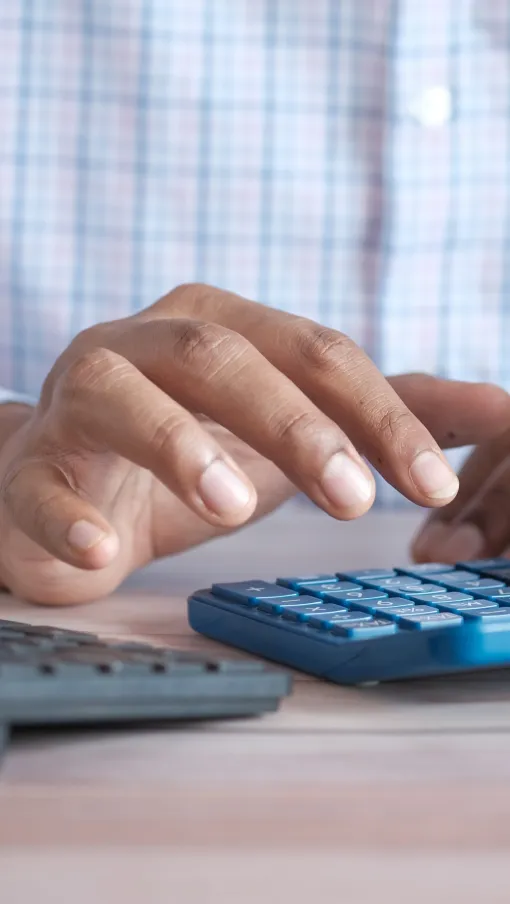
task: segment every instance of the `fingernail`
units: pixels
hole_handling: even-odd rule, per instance
[[[417,488],[425,495],[433,499],[442,499],[453,498],[458,491],[459,483],[457,476],[447,463],[435,452],[427,450],[417,455],[410,468],[410,476]]]
[[[230,516],[240,513],[249,503],[251,496],[249,488],[231,468],[221,460],[215,459],[203,473],[199,483],[199,491],[205,505],[219,516]]]
[[[72,525],[68,533],[68,540],[69,544],[80,550],[86,550],[94,547],[107,538],[107,534],[95,525],[85,520],[79,520]]]
[[[352,458],[344,452],[338,452],[329,459],[323,471],[321,483],[323,491],[331,503],[338,508],[353,508],[370,500],[373,494],[373,486],[370,480]]]
[[[416,556],[425,557],[430,560],[436,560],[451,563],[461,560],[470,560],[481,555],[485,546],[484,538],[478,527],[471,523],[467,522],[454,527],[446,524],[433,524],[427,525],[417,538],[413,546],[413,551]]]

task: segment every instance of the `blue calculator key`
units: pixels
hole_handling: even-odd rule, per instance
[[[353,603],[377,600],[384,600],[389,598],[387,593],[375,589],[367,588],[363,588],[359,585],[353,585],[357,587],[356,589],[331,592],[331,599],[333,599],[348,603],[349,602]],[[323,599],[328,599],[328,593],[323,595]]]
[[[385,619],[373,618],[362,621],[359,620],[350,622],[344,621],[340,621],[332,627],[332,633],[352,639],[367,639],[384,635],[396,633],[397,629],[396,624]]]
[[[497,589],[505,586],[503,583],[493,578],[480,578],[470,581],[456,582],[455,586],[460,589],[464,589],[471,592],[476,592],[480,591],[485,592],[491,589]]]
[[[400,622],[400,619],[410,616],[424,616],[438,614],[439,610],[432,606],[426,605],[414,605],[401,612],[399,609],[386,611],[387,616]]]
[[[337,579],[336,575],[326,575],[283,577],[277,579],[276,583],[285,587],[289,587],[292,589],[297,589],[302,585],[330,582],[336,583]]]
[[[481,597],[485,600],[500,602],[504,605],[506,600],[509,605],[510,603],[510,586],[505,586],[497,588],[489,589],[484,591],[476,590],[477,597]]]
[[[396,568],[398,573],[419,578],[432,574],[439,573],[444,573],[453,570],[454,566],[448,566],[447,564],[439,563],[424,563],[420,564],[412,564]]]
[[[299,598],[297,593],[274,583],[254,580],[252,581],[238,582],[223,584],[213,584],[212,589],[213,593],[225,599],[230,599],[251,606],[256,606],[259,600],[278,598]]]
[[[488,608],[484,607],[484,609],[479,611],[470,611],[462,612],[462,615],[470,619],[476,619],[484,623],[489,623],[493,621],[505,620],[506,619],[510,621],[510,607],[500,607],[496,606],[495,608]]]
[[[302,595],[300,596],[296,595],[295,597],[283,598],[278,598],[259,600],[258,607],[261,610],[275,615],[279,615],[290,609],[302,612],[308,611],[322,611],[325,607],[322,600],[315,597]],[[340,608],[332,604],[328,607],[332,610]]]
[[[280,604],[282,617],[287,620],[302,622],[308,622],[310,618],[316,616],[321,619],[325,618],[346,617],[351,614],[350,610],[341,606],[316,604],[284,605]],[[261,604],[260,608],[263,609],[268,604]]]
[[[474,600],[474,596],[457,591],[445,591],[441,592],[441,588],[437,587],[440,592],[426,595],[417,595],[415,598],[418,603],[431,603],[432,605],[451,604],[465,604]]]
[[[479,611],[485,611],[498,608],[498,603],[487,600],[472,599],[466,602],[442,602],[435,604],[441,609],[458,613],[462,615]]]
[[[503,557],[494,557],[496,558],[491,558],[460,562],[456,563],[460,567],[469,570],[482,573],[488,569],[493,570],[504,568],[510,569],[510,559]]]
[[[306,619],[307,623],[312,626],[317,628],[321,628],[329,630],[333,625],[339,622],[346,623],[358,623],[364,621],[373,621],[373,617],[370,613],[366,613],[359,611],[343,610],[338,606],[338,612],[329,613],[324,606],[324,612],[315,614]]]
[[[453,569],[449,571],[439,573],[435,573],[432,579],[432,582],[447,583],[456,583],[468,580],[468,581],[481,578],[481,575],[477,573],[459,569]]]
[[[376,613],[384,610],[389,612],[402,611],[408,611],[414,608],[414,602],[405,598],[395,597],[386,597],[382,599],[368,599],[356,601],[356,605],[362,610],[367,612]]]
[[[413,578],[403,575],[398,575],[387,578],[371,579],[363,582],[368,586],[385,591],[393,591],[397,593],[406,591],[411,592],[423,586],[423,582],[417,578]]]
[[[487,569],[484,573],[484,577],[494,578],[495,579],[506,583],[510,583],[510,566],[509,568]]]
[[[396,591],[400,594],[407,596],[412,596],[419,597],[417,596],[427,595],[444,592],[445,589],[442,585],[430,583],[423,583],[421,586],[413,587],[411,591],[401,587]]]
[[[432,614],[426,614],[406,613],[398,618],[399,627],[417,630],[439,628],[437,627],[460,626],[463,622],[463,618],[459,615],[453,612],[441,612],[437,611]]]
[[[484,590],[488,588],[495,588],[504,586],[502,581],[494,578],[481,577],[479,574],[460,570],[447,574],[435,575],[433,580],[446,587],[460,590],[464,589],[468,590],[476,591],[477,589]]]
[[[337,573],[337,576],[341,579],[364,581],[379,578],[384,578],[396,576],[396,571],[391,568],[371,568],[369,569],[365,569],[353,570],[345,572]]]
[[[301,583],[297,589],[301,591],[306,591],[310,594],[322,598],[328,596],[326,595],[340,594],[351,591],[361,590],[361,585],[347,581],[336,581],[329,583],[321,583],[313,584]]]

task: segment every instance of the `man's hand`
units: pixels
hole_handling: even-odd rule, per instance
[[[45,381],[39,405],[7,438],[0,452],[0,578],[8,588],[38,603],[80,602],[109,593],[136,567],[240,526],[274,508],[299,488],[335,519],[355,518],[371,508],[375,484],[364,457],[407,497],[424,506],[443,506],[456,496],[458,480],[443,456],[439,446],[471,444],[482,435],[495,436],[509,411],[509,396],[493,387],[451,383],[417,375],[386,380],[348,337],[301,318],[276,311],[218,290],[198,285],[180,287],[138,315],[92,328],[80,334],[58,360]]]
[[[506,429],[502,434],[479,446],[469,457],[460,474],[460,489],[457,497],[452,503],[429,519],[414,541],[413,552],[418,561],[443,561],[449,563],[464,560],[510,554],[510,430]]]

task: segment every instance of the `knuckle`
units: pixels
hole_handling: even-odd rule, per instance
[[[305,362],[307,366],[327,372],[345,368],[360,351],[354,341],[344,334],[328,328],[307,325],[299,330],[297,343],[300,356]]]
[[[174,348],[174,354],[181,367],[198,372],[206,371],[211,375],[218,370],[218,365],[230,362],[244,350],[248,344],[242,337],[223,327],[213,323],[207,323],[196,321],[174,321],[173,326]]]
[[[212,287],[199,283],[184,283],[175,287],[158,300],[151,306],[136,316],[139,318],[144,316],[146,312],[155,313],[160,312],[165,315],[175,316],[191,314],[200,316],[200,311],[206,299],[215,291]]]
[[[304,411],[296,414],[280,413],[275,416],[273,423],[270,428],[279,445],[285,446],[288,454],[295,454],[306,445],[314,448],[319,447],[323,450],[338,444],[338,431],[334,428],[329,429],[319,424],[314,412]]]
[[[376,416],[376,433],[384,445],[395,445],[400,447],[404,445],[408,436],[413,429],[415,424],[414,416],[407,409],[395,408],[389,408]]]
[[[83,395],[89,396],[104,379],[118,370],[124,360],[114,352],[106,348],[98,347],[78,355],[67,367],[59,379],[57,392],[61,401],[71,406],[77,403]]]
[[[174,415],[170,415],[158,422],[154,429],[150,441],[150,447],[154,455],[158,458],[174,458],[176,453],[180,452],[184,453],[187,449],[190,436],[189,424],[184,418]]]

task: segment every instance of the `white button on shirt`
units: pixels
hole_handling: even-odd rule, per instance
[[[409,106],[409,110],[412,116],[422,125],[428,128],[437,128],[442,126],[451,119],[452,111],[452,101],[451,92],[447,87],[438,85],[425,89],[419,97],[413,100]]]

